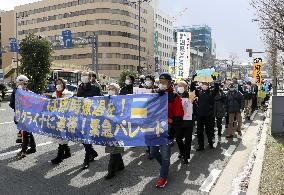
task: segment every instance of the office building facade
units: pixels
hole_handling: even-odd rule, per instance
[[[65,64],[71,64],[80,69],[93,69],[91,37],[94,35],[98,37],[98,64],[97,68],[99,73],[107,75],[114,78],[118,78],[122,70],[126,69],[133,70],[137,70],[139,65],[139,13],[138,4],[127,4],[127,0],[44,0],[37,2],[15,7],[14,11],[17,17],[18,41],[22,40],[25,36],[31,33],[42,36],[48,39],[52,42],[54,51],[53,57],[55,66],[61,66]],[[141,42],[141,50],[140,65],[151,72],[150,64],[153,64],[153,44],[154,10],[152,6],[145,2],[141,4],[141,34],[140,38]],[[62,31],[69,30],[72,32],[73,48],[67,49],[63,47],[62,38]]]

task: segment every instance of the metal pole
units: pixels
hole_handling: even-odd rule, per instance
[[[141,68],[141,0],[138,1],[139,7],[139,68]]]
[[[273,88],[273,96],[277,96],[277,77],[276,73],[277,74],[276,70],[277,56],[277,48],[274,44],[273,49],[273,65],[272,63],[273,69],[273,84],[272,82]],[[274,31],[274,38],[276,42],[276,31]]]
[[[96,54],[96,64],[95,71],[98,78],[98,36],[95,36],[95,40]]]
[[[196,69],[200,68],[199,67],[199,48],[197,48],[197,61],[196,65],[197,65]],[[194,69],[194,71],[195,71],[195,70]]]
[[[231,69],[231,79],[233,79],[233,66],[234,62],[232,60]]]
[[[17,67],[16,72],[17,78],[19,74],[19,61],[18,63],[19,59],[18,42],[18,17],[16,12],[16,38],[17,48],[16,52],[17,50],[16,55]]]
[[[95,65],[95,35],[92,35],[91,40],[92,38],[92,69],[94,72],[96,68]]]

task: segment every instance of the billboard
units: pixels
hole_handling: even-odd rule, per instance
[[[190,49],[191,33],[189,32],[177,32],[177,45],[176,64],[176,68],[175,75],[176,79],[186,78],[189,76],[190,62]]]

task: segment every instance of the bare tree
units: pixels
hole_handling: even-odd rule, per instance
[[[256,14],[260,23],[260,28],[263,29],[264,37],[265,42],[269,45],[273,45],[278,49],[282,51],[284,51],[284,0],[251,0],[251,4],[254,9],[255,7],[256,13]]]

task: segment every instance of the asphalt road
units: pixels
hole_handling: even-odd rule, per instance
[[[35,135],[37,145],[37,152],[19,160],[15,157],[20,145],[15,143],[17,130],[13,122],[13,111],[9,108],[8,103],[2,103],[0,111],[0,194],[10,195],[25,194],[46,194],[50,195],[65,194],[71,195],[86,194],[98,195],[121,194],[130,195],[143,194],[147,195],[164,194],[176,195],[177,194],[207,194],[218,175],[225,167],[235,148],[240,143],[241,139],[235,138],[229,141],[223,136],[220,141],[216,137],[216,148],[211,150],[207,146],[204,152],[196,152],[197,145],[195,136],[193,139],[191,159],[189,165],[184,165],[178,158],[178,153],[177,144],[175,144],[172,150],[170,173],[167,185],[165,189],[157,189],[155,185],[159,172],[159,168],[158,163],[154,160],[148,160],[145,154],[145,148],[127,148],[123,156],[126,167],[125,170],[121,172],[114,178],[108,181],[104,180],[107,170],[109,155],[104,152],[104,147],[100,146],[93,146],[98,151],[99,156],[95,161],[91,163],[89,170],[81,171],[81,165],[83,161],[84,153],[82,144],[70,142],[71,147],[72,157],[66,160],[58,166],[51,165],[48,161],[56,156],[57,145],[52,138],[43,136]],[[253,121],[251,125],[257,125]]]

